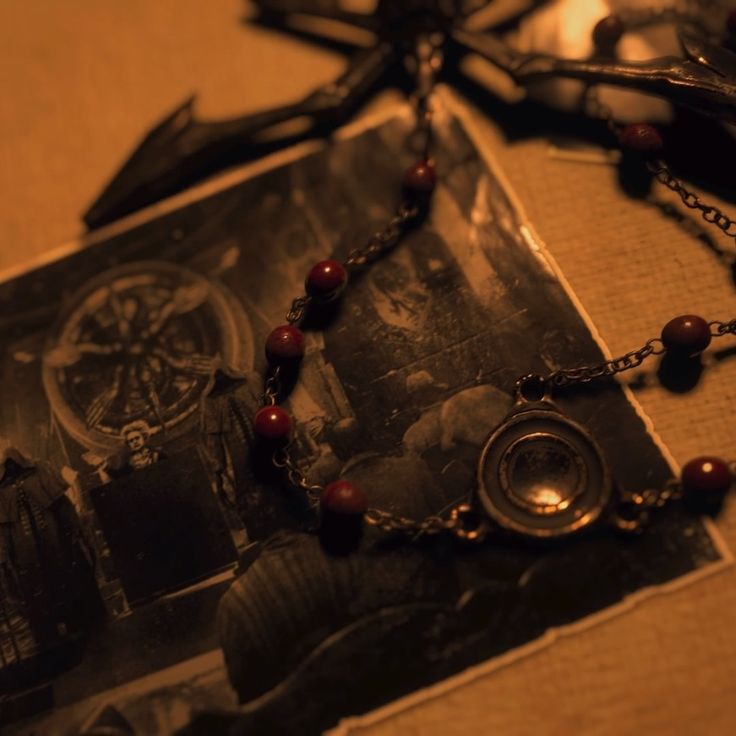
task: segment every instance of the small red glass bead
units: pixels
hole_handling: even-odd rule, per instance
[[[305,282],[305,288],[308,295],[319,300],[328,301],[338,296],[347,283],[347,272],[342,264],[334,260],[323,260],[314,265],[309,272]]]
[[[732,9],[728,14],[726,20],[726,29],[730,35],[736,36],[736,9]]]
[[[289,414],[278,406],[267,406],[258,410],[254,419],[254,428],[257,435],[262,439],[270,441],[274,441],[287,439],[291,431],[292,423]]]
[[[671,320],[662,328],[661,338],[664,345],[668,350],[684,354],[694,354],[705,350],[711,342],[710,328],[707,322],[701,317],[694,315],[682,315]]]
[[[305,347],[305,341],[303,333],[296,327],[292,325],[286,324],[277,327],[271,331],[266,340],[265,348],[267,359],[272,362],[287,361],[299,359],[304,355]]]
[[[344,480],[338,480],[327,485],[321,494],[321,505],[323,510],[342,516],[362,516],[368,508],[367,498],[363,491],[348,481]]]
[[[733,479],[728,464],[720,458],[705,456],[692,459],[682,468],[681,479],[683,490],[686,494],[697,496],[714,496],[722,494],[729,490]]]
[[[612,50],[625,32],[625,27],[620,17],[614,14],[605,17],[594,26],[592,33],[593,42],[597,49],[602,50]]]
[[[642,153],[654,153],[662,149],[663,145],[663,140],[660,133],[656,127],[650,124],[644,123],[635,123],[624,126],[619,135],[619,142],[622,148]]]
[[[423,160],[410,167],[405,173],[403,179],[403,184],[405,188],[413,192],[421,194],[430,194],[434,189],[436,185],[437,179],[435,168],[429,161]]]

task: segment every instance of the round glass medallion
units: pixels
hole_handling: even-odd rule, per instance
[[[478,470],[478,498],[483,509],[500,526],[529,536],[552,537],[567,535],[588,526],[599,517],[611,495],[611,484],[608,470],[594,440],[583,427],[556,411],[547,407],[523,410],[512,416],[490,435],[482,452]]]
[[[565,510],[583,493],[587,482],[587,470],[574,446],[562,437],[546,432],[534,432],[515,441],[508,449],[502,459],[499,471],[499,481],[507,497],[518,506],[534,514],[554,514]]]

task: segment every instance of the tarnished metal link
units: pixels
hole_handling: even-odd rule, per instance
[[[263,406],[273,406],[278,403],[279,396],[281,391],[281,380],[280,376],[281,372],[281,368],[277,366],[271,370],[271,372],[266,378],[264,382],[264,389],[262,399]]]
[[[409,518],[376,508],[371,507],[366,512],[364,517],[367,524],[386,532],[401,532],[413,535],[434,535],[455,529],[459,523],[456,518],[444,518],[436,515],[432,515],[419,520]]]
[[[309,296],[304,295],[296,298],[292,301],[291,307],[286,315],[286,319],[289,324],[294,324],[300,322],[303,318],[306,312],[306,310],[311,300]]]
[[[559,369],[549,374],[545,380],[552,386],[559,388],[574,384],[587,383],[600,378],[607,377],[638,367],[650,356],[660,354],[666,350],[658,338],[651,338],[643,347],[616,358],[598,364]]]
[[[475,542],[479,543],[484,541],[489,531],[489,526],[479,515],[470,503],[464,503],[452,509],[450,520],[454,524],[451,530],[455,537],[465,542]]]
[[[286,446],[275,451],[272,458],[274,466],[283,470],[289,483],[296,488],[305,491],[310,500],[316,504],[324,488],[320,484],[311,483],[306,475],[298,465],[292,456],[290,447]]]
[[[376,260],[395,246],[399,239],[403,234],[407,225],[413,221],[419,214],[419,209],[403,201],[396,213],[383,228],[375,232],[364,247],[352,249],[343,264],[347,267],[362,267]]]
[[[649,170],[659,182],[677,194],[685,206],[691,209],[699,211],[703,219],[710,224],[714,225],[725,234],[730,237],[736,239],[736,222],[717,207],[703,202],[698,195],[687,189],[683,183],[672,173],[667,164],[659,160],[647,164]]]
[[[486,538],[488,527],[485,521],[479,517],[477,513],[470,504],[464,503],[453,508],[448,518],[438,515],[431,515],[419,520],[409,518],[376,508],[369,508],[364,517],[367,524],[386,532],[399,532],[417,537],[424,535],[432,536],[444,533],[450,533],[460,540],[467,542],[481,542]]]
[[[630,503],[639,508],[647,510],[663,508],[671,501],[676,500],[682,497],[682,487],[680,481],[674,478],[670,478],[665,484],[663,488],[659,489],[646,489],[642,491],[629,494],[620,498],[623,503]]]
[[[519,377],[515,383],[514,394],[516,400],[531,401],[540,401],[549,398],[549,385],[546,379],[541,374],[532,373]]]
[[[712,337],[718,337],[730,334],[736,334],[736,319],[733,319],[727,322],[717,321],[712,321],[708,323],[710,328],[710,333]]]
[[[644,528],[650,519],[651,512],[662,508],[672,501],[680,499],[683,494],[682,486],[679,480],[675,478],[670,478],[661,489],[647,489],[640,491],[620,494],[618,502],[611,515],[611,523],[620,531],[633,534],[642,532]]]

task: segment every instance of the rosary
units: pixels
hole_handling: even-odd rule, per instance
[[[280,405],[284,372],[297,370],[305,351],[305,338],[298,326],[311,307],[336,302],[345,290],[351,272],[365,268],[395,247],[405,233],[426,217],[438,178],[430,155],[432,134],[430,97],[436,72],[440,65],[439,50],[430,43],[417,56],[419,86],[416,93],[417,135],[423,141],[421,158],[403,176],[403,197],[392,219],[362,247],[351,251],[344,262],[328,259],[316,263],[306,275],[305,294],[294,299],[283,324],[270,331],[265,346],[268,367],[261,407],[252,419],[260,450],[270,453],[274,466],[283,470],[290,485],[305,493],[312,506],[320,512],[320,534],[358,540],[364,523],[387,532],[403,532],[414,537],[447,533],[466,542],[481,542],[493,532],[517,534],[527,538],[548,539],[574,534],[603,519],[621,532],[641,532],[653,511],[680,499],[696,510],[716,504],[732,486],[736,463],[707,455],[692,459],[664,487],[631,493],[618,491],[599,446],[585,427],[568,417],[551,401],[560,389],[609,378],[639,366],[652,355],[685,362],[704,351],[714,338],[736,333],[736,319],[712,322],[695,315],[676,316],[664,325],[660,334],[625,355],[596,364],[559,368],[546,375],[530,374],[519,377],[514,388],[515,403],[506,418],[488,434],[478,460],[475,492],[471,500],[456,505],[446,513],[415,520],[370,506],[365,491],[349,481],[338,479],[324,486],[310,482],[291,453],[292,418]],[[736,224],[716,207],[707,204],[685,187],[658,156],[665,145],[659,129],[647,123],[617,125],[609,109],[600,104],[589,89],[585,95],[616,137],[624,155],[637,155],[657,180],[678,194],[683,203],[729,236],[736,236]],[[609,16],[597,24],[592,33],[597,55],[612,56],[627,26],[619,16]],[[736,15],[728,21],[736,32]]]

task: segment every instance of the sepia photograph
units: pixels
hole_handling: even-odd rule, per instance
[[[302,734],[334,725],[339,716],[366,711],[623,600],[641,588],[661,584],[721,560],[706,527],[681,509],[658,513],[644,534],[627,538],[610,521],[569,539],[538,539],[501,528],[480,546],[435,535],[368,528],[354,551],[333,553],[317,533],[314,506],[262,466],[264,447],[254,425],[269,361],[258,346],[300,287],[299,278],[309,263],[328,257],[344,259],[358,236],[389,217],[394,193],[349,176],[370,163],[378,182],[387,180],[404,150],[412,119],[405,112],[339,142],[194,201],[0,286],[0,299],[13,316],[3,327],[3,374],[16,390],[3,407],[5,518],[4,668],[13,684],[47,688],[59,715],[42,727],[72,734],[82,723],[64,723],[64,707],[91,699],[103,703],[106,691],[219,649],[223,678],[236,696],[245,733],[266,733],[283,726]],[[299,378],[285,399],[293,421],[292,451],[314,485],[345,479],[364,489],[370,504],[398,518],[434,518],[478,495],[476,465],[490,434],[513,410],[516,377],[605,359],[570,297],[523,236],[517,211],[456,118],[447,111],[435,122],[445,183],[438,186],[434,216],[406,235],[405,244],[350,281],[350,294],[304,323],[305,353]],[[556,397],[553,410],[580,423],[600,448],[621,496],[665,485],[672,472],[634,407],[617,384],[608,381],[598,389]],[[553,444],[512,460],[534,524],[561,523],[586,490],[579,459]],[[31,296],[43,289],[48,305],[41,311]],[[511,516],[527,517],[512,495]],[[107,705],[127,717],[113,695]],[[549,463],[562,463],[552,476],[544,471]],[[194,718],[191,733],[208,732]],[[325,182],[315,194],[308,182]],[[176,685],[189,692],[190,677]]]
[[[78,202],[84,231],[48,243],[43,210],[19,223],[20,193],[0,213],[0,372],[0,733],[10,736],[254,736],[275,734],[506,733],[728,733],[736,718],[719,684],[710,695],[719,704],[701,718],[703,696],[735,646],[726,620],[733,534],[733,335],[733,184],[703,164],[735,161],[733,90],[736,22],[719,2],[581,2],[261,0],[205,6],[190,0],[172,23],[177,33],[201,33],[212,63],[151,63],[150,89],[233,74],[224,57],[244,37],[261,46],[248,48],[256,105],[222,92],[223,112],[199,112],[193,97],[148,98],[146,117],[134,117]],[[162,21],[153,9],[105,10],[74,0],[66,20],[75,39],[77,20],[150,43]],[[302,48],[329,47],[335,75],[298,70],[300,94],[274,94]],[[36,46],[13,41],[11,52],[44,69],[57,17],[51,9]],[[124,39],[90,75],[133,58],[134,46]],[[287,55],[258,71],[258,54],[275,48]],[[0,10],[12,29],[32,16]],[[68,64],[89,58],[70,41]],[[161,60],[175,52],[159,37]]]

